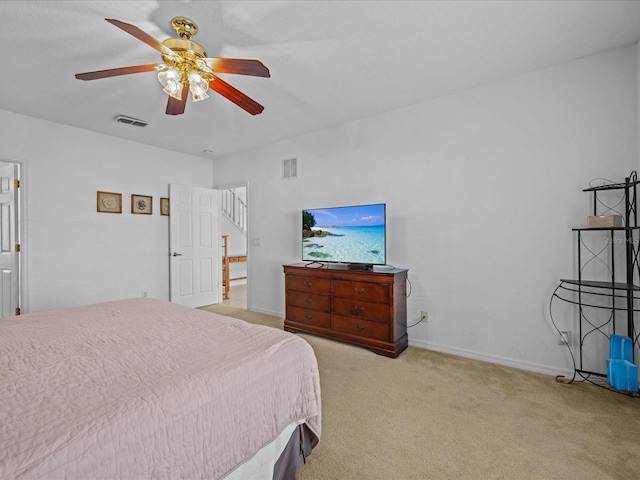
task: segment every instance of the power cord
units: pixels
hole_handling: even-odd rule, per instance
[[[423,319],[422,317],[419,321],[411,325],[408,325],[407,328],[409,328],[413,327],[417,325],[423,321]]]
[[[409,291],[407,295],[406,296],[407,298],[411,295],[412,291],[412,285],[408,277],[407,278],[407,282],[409,287]],[[407,328],[409,328],[413,327],[417,325],[423,321],[423,318],[420,318],[417,322],[411,325],[408,325]]]

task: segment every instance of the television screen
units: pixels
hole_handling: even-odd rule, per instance
[[[309,261],[357,264],[382,265],[386,264],[386,204],[372,204],[368,205],[345,206],[317,209],[302,210],[302,261]]]

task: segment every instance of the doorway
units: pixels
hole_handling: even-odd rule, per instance
[[[246,184],[228,185],[220,188],[220,207],[219,226],[221,238],[222,253],[223,293],[222,304],[236,308],[247,309],[247,292],[249,268],[248,263],[248,245],[247,241],[248,235],[248,189]]]

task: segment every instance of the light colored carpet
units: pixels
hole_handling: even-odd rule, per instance
[[[310,343],[316,354],[320,370],[323,408],[323,434],[319,445],[298,472],[298,480],[361,480],[458,479],[623,480],[640,479],[640,399],[618,394],[587,383],[561,384],[552,377],[422,349],[410,347],[395,360],[380,356],[365,349],[309,335],[300,335]],[[217,304],[203,309],[281,329],[284,319]]]
[[[228,294],[229,299],[223,300],[223,305],[239,308],[246,309],[247,307],[247,284],[242,284],[240,285],[234,285],[230,287]]]

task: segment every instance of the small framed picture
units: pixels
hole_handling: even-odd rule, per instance
[[[131,214],[139,214],[152,215],[152,197],[143,195],[131,194]]]
[[[169,214],[169,198],[161,197],[160,200],[160,211],[161,215],[165,215],[168,216]]]
[[[97,212],[108,213],[122,213],[122,194],[110,192],[98,191],[97,194]]]

